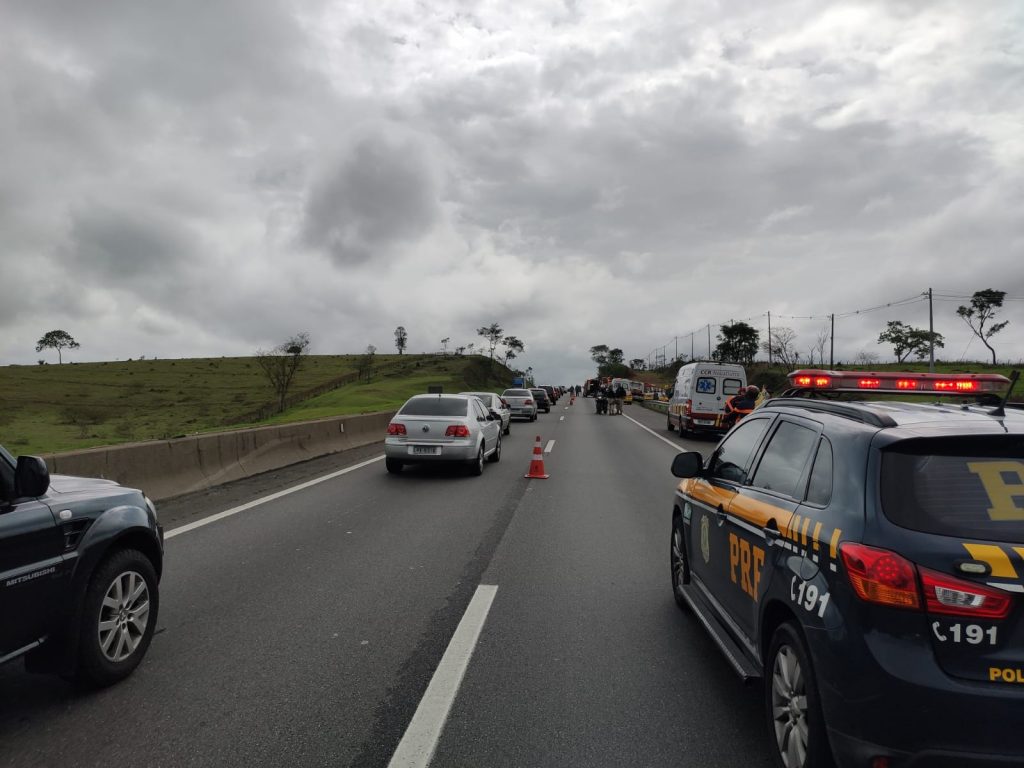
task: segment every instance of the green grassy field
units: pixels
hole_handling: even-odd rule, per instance
[[[498,365],[489,376],[486,361],[478,357],[455,357],[378,355],[370,382],[346,383],[326,393],[303,399],[302,394],[354,376],[359,355],[347,356],[309,356],[298,373],[289,394],[301,400],[284,412],[262,420],[253,416],[276,400],[254,358],[180,359],[0,367],[0,441],[14,454],[56,452],[139,440],[156,439],[236,427],[287,422],[396,408],[411,394],[425,391],[428,385],[441,384],[447,393],[487,385],[504,387],[512,374]]]

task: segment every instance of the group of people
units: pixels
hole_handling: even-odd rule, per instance
[[[613,388],[609,385],[605,386],[598,383],[593,388],[592,393],[596,400],[598,413],[617,414],[621,415],[623,404],[627,395],[625,388],[620,384]]]

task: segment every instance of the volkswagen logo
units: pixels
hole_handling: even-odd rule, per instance
[[[429,425],[423,425],[422,428],[422,430],[424,433],[429,432]]]

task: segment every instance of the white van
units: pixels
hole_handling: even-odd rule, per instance
[[[722,433],[728,430],[722,425],[726,400],[736,394],[748,384],[743,366],[737,364],[706,362],[692,362],[680,367],[669,403],[667,428],[670,432],[678,427],[681,435],[697,432],[713,432]]]

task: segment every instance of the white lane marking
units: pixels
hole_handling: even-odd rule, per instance
[[[553,438],[547,442],[547,443],[544,449],[544,453],[551,453],[556,442]]]
[[[481,585],[477,589],[448,646],[409,725],[389,763],[387,768],[426,768],[430,763],[446,721],[498,589],[497,585]]]
[[[563,421],[565,420],[565,416],[561,416],[559,419],[559,421]]]
[[[678,452],[686,452],[687,449],[672,441],[658,434],[652,430],[626,414],[622,414],[624,417],[663,442],[669,445]]]
[[[165,532],[164,536],[165,540],[248,510],[269,502],[363,468],[383,459],[383,454],[374,458],[346,468],[314,479],[255,500]]]

